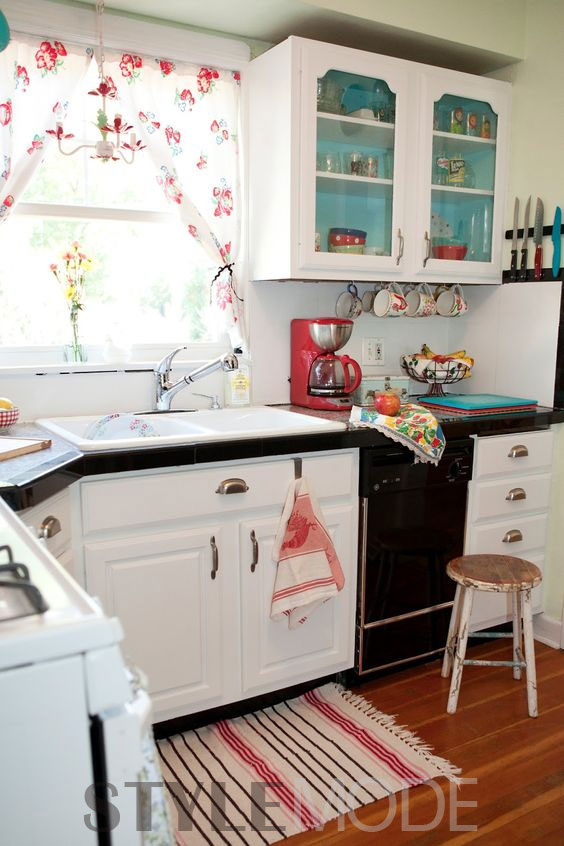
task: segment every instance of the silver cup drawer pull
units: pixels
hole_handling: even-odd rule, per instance
[[[243,479],[239,478],[230,478],[222,481],[216,489],[216,494],[226,495],[243,493],[249,490],[249,487]]]
[[[215,580],[219,567],[219,561],[218,550],[215,539],[215,536],[210,536],[210,544],[212,556],[212,569],[210,575],[212,580]]]
[[[520,530],[516,529],[513,529],[506,532],[501,542],[508,543],[513,543],[518,542],[523,540],[523,536]]]
[[[527,457],[529,454],[528,449],[525,445],[517,444],[511,448],[508,454],[508,458],[514,458]]]
[[[505,498],[507,501],[511,501],[524,500],[528,497],[524,489],[519,487],[517,487],[510,490],[507,494]]]
[[[259,545],[256,536],[255,530],[251,530],[250,535],[252,546],[252,561],[250,567],[251,573],[254,573],[258,564],[259,560]]]

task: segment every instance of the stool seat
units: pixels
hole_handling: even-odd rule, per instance
[[[447,575],[461,585],[479,590],[498,592],[510,592],[523,591],[537,586],[542,580],[542,574],[539,568],[533,563],[517,557],[493,554],[463,555],[450,561],[447,566]]]

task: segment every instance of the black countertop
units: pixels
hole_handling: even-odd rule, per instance
[[[49,449],[0,462],[0,494],[15,511],[34,506],[83,477],[100,474],[191,465],[317,451],[378,446],[386,444],[389,440],[377,430],[353,428],[336,432],[255,438],[211,443],[193,443],[168,447],[158,447],[83,453],[66,441],[32,424],[21,424],[10,428],[10,435],[21,437],[50,437],[53,446]],[[510,414],[486,415],[474,418],[437,415],[447,440],[463,438],[472,435],[482,436],[508,434],[547,428],[552,424],[564,422],[564,409],[539,408],[534,412]],[[283,405],[279,408],[347,423],[350,412],[317,412],[290,405]]]

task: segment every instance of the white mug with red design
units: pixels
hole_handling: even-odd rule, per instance
[[[373,311],[376,317],[396,317],[405,316],[407,309],[407,302],[399,285],[395,282],[390,285],[383,288],[376,294],[373,304]]]
[[[451,286],[440,285],[435,289],[434,296],[436,303],[438,314],[445,317],[455,317],[465,313],[468,309],[468,305],[463,295],[461,286],[458,284]]]
[[[425,317],[434,315],[437,311],[436,303],[433,295],[428,285],[425,283],[409,291],[406,296],[407,306],[407,316],[412,317]]]

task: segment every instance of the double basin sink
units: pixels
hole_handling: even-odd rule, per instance
[[[64,438],[83,451],[101,451],[175,445],[252,438],[341,431],[346,429],[346,423],[270,407],[258,406],[252,407],[200,411],[109,415],[105,417],[94,416],[64,417],[41,419],[36,422],[49,431]]]

